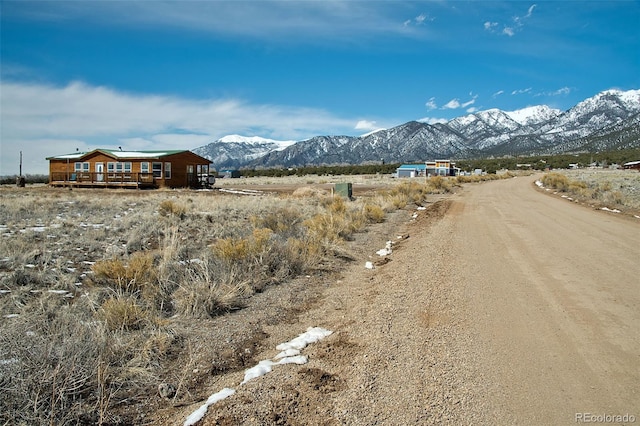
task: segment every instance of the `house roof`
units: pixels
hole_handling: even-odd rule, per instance
[[[397,168],[400,169],[415,170],[417,169],[422,170],[426,169],[426,165],[424,164],[404,164]]]
[[[81,159],[88,155],[96,152],[100,152],[116,159],[157,159],[171,155],[187,152],[199,157],[206,161],[210,161],[187,150],[156,150],[134,151],[126,151],[106,149],[97,149],[86,152],[78,152],[49,157],[45,158],[48,160],[72,160]]]

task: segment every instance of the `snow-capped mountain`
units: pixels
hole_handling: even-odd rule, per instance
[[[255,136],[251,137],[247,137],[239,135],[229,135],[223,137],[212,143],[194,149],[193,152],[210,160],[216,169],[231,168],[238,168],[273,151],[280,151],[294,144],[297,141],[281,141],[263,138]]]
[[[370,162],[408,162],[439,158],[469,158],[485,156],[549,154],[593,149],[597,150],[640,147],[640,132],[638,124],[640,120],[640,90],[623,91],[608,90],[585,100],[565,112],[544,105],[532,106],[515,111],[492,109],[455,118],[445,123],[430,124],[412,121],[393,128],[380,130],[360,136],[318,136],[292,144],[284,148],[275,141],[258,141],[253,144],[246,140],[225,142],[225,138],[193,151],[209,158],[217,165],[227,162],[237,167],[292,167],[310,165],[347,164],[360,164]]]

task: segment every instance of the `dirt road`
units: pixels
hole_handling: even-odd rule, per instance
[[[640,224],[610,214],[577,206],[565,200],[542,195],[533,190],[529,179],[519,178],[476,187],[452,207],[450,219],[456,221],[457,246],[461,253],[459,266],[465,280],[468,300],[475,330],[486,349],[483,357],[503,393],[502,405],[518,424],[575,424],[577,413],[606,414],[632,414],[640,422],[640,245]]]
[[[273,372],[238,387],[244,375],[240,371],[220,377],[211,393],[226,387],[236,387],[236,394],[210,407],[201,424],[348,424],[357,425],[418,424],[575,424],[577,415],[631,415],[640,420],[640,223],[582,207],[537,191],[530,176],[469,186],[445,200],[430,205],[413,220],[406,219],[396,230],[381,225],[360,239],[366,246],[354,254],[352,266],[326,288],[323,299],[297,316],[293,323],[264,325],[266,339],[258,359],[274,358],[276,344],[290,340],[310,326],[320,326],[335,331],[331,336],[304,349],[310,363],[300,366],[278,366]],[[379,260],[375,252],[403,232],[411,236],[396,245],[388,263],[371,270],[363,268],[366,260]],[[197,404],[183,409],[182,418],[195,408]]]

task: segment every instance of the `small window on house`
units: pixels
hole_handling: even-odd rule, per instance
[[[116,163],[112,162],[108,162],[107,165],[107,172],[111,174],[115,172],[115,167]]]
[[[162,176],[162,163],[160,162],[153,162],[152,165],[153,176],[157,178],[161,178]]]
[[[171,163],[169,162],[165,162],[165,167],[164,178],[167,179],[171,179]]]
[[[124,172],[127,173],[131,173],[132,169],[132,163],[130,162],[125,162],[124,165]]]
[[[192,165],[187,165],[187,173],[189,174],[193,174],[194,170],[194,166]]]
[[[149,162],[142,162],[141,165],[141,173],[149,173]]]
[[[74,170],[77,172],[89,172],[90,168],[90,163],[86,162],[78,162],[74,163]]]
[[[89,163],[75,163],[75,171],[78,172],[89,172]]]

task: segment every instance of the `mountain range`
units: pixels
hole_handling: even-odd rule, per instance
[[[553,109],[545,105],[534,106],[510,112],[497,109],[490,109],[455,118],[445,123],[428,124],[415,120],[392,128],[380,130],[361,136],[318,136],[302,141],[279,141],[257,137],[227,136],[207,145],[195,148],[193,152],[210,159],[218,170],[226,168],[265,168],[344,164],[363,164],[376,162],[399,163],[441,158],[464,159],[511,155],[543,155],[599,151],[640,147],[640,90],[621,91],[609,89],[583,101],[566,111]]]

